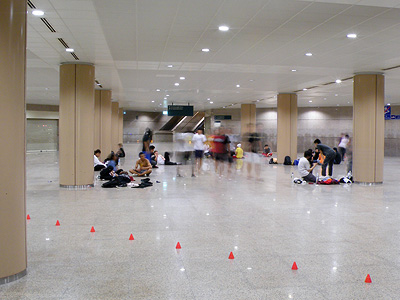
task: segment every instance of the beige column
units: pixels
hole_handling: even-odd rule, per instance
[[[0,175],[1,186],[0,191],[0,285],[17,279],[25,275],[27,266],[25,210],[25,81],[26,55],[26,0],[0,0],[0,86],[1,90],[0,97],[0,138],[3,148],[2,152],[5,156],[8,150],[12,151],[12,159],[3,156],[2,165],[3,171]]]
[[[100,130],[100,148],[102,152],[101,156],[101,160],[103,160],[109,155],[112,150],[112,140],[111,135],[112,131],[111,126],[112,126],[111,99],[112,94],[111,90],[102,90],[98,91],[100,98],[100,126],[99,124]]]
[[[353,177],[356,182],[367,183],[383,183],[384,145],[384,76],[381,74],[359,74],[354,76],[353,132],[353,138],[352,142],[353,148]]]
[[[64,64],[60,66],[60,113],[59,130],[60,134],[59,141],[59,149],[60,186],[84,186],[93,185],[94,179],[93,161],[94,131],[94,79],[95,71],[93,65],[85,64]]]
[[[255,132],[256,128],[256,105],[254,104],[242,104],[241,107],[241,133],[242,137],[246,134]]]
[[[112,106],[111,127],[111,146],[113,151],[115,152],[118,150],[119,136],[119,103],[117,102],[112,102]]]
[[[118,141],[119,143],[123,143],[123,124],[124,112],[122,108],[120,108],[118,118],[119,116],[118,123]]]
[[[94,114],[95,112],[94,119],[94,150],[99,149],[101,149],[101,90],[95,90],[95,99]]]
[[[290,156],[292,161],[297,158],[297,117],[298,113],[297,104],[297,94],[279,94],[277,101],[277,153],[278,163],[283,163],[285,156]]]

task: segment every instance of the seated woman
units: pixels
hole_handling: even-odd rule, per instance
[[[108,160],[106,164],[108,167],[111,166],[116,174],[120,174],[123,173],[127,174],[127,172],[125,172],[121,169],[118,169],[119,158],[116,154],[112,153],[110,155],[110,159]]]
[[[101,150],[99,149],[98,149],[94,151],[94,171],[99,171],[107,167],[106,166],[106,165],[99,160],[99,158],[101,154]]]
[[[149,160],[145,157],[145,153],[144,152],[140,152],[139,155],[139,160],[137,160],[134,169],[129,170],[129,172],[135,175],[140,176],[148,176],[150,175],[152,171],[152,167]]]
[[[177,165],[177,163],[175,162],[167,161],[165,157],[158,153],[157,149],[154,153],[155,157],[156,160],[158,165]]]
[[[117,176],[117,175],[114,171],[112,166],[108,166],[100,171],[100,179],[105,180],[110,180]]]

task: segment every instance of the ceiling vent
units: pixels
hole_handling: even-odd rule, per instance
[[[28,6],[32,9],[36,9],[36,6],[29,0],[27,0],[27,2]]]
[[[70,48],[68,44],[61,38],[58,38],[59,42],[66,48]]]
[[[398,66],[395,66],[387,68],[381,69],[384,71],[392,70],[395,69],[400,68],[400,65],[396,65]]]
[[[79,60],[79,58],[75,53],[71,53],[72,57],[73,56],[75,60]]]
[[[53,27],[48,21],[46,18],[40,18],[41,20],[52,33],[55,33],[56,31]]]

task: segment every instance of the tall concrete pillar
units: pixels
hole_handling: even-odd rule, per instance
[[[297,155],[297,117],[298,113],[297,102],[297,94],[279,94],[277,98],[277,155],[278,163],[283,163],[285,156],[290,156],[292,160],[296,159]]]
[[[60,67],[60,113],[59,130],[60,134],[59,143],[59,149],[60,186],[67,187],[81,187],[93,185],[94,181],[93,158],[94,134],[94,106],[94,80],[95,70],[93,65],[85,64],[62,64]]]
[[[353,161],[353,177],[356,182],[365,183],[383,183],[384,145],[384,76],[381,74],[357,74],[354,78],[353,130],[353,153],[352,157]]]
[[[1,90],[0,97],[0,138],[5,155],[8,150],[12,151],[12,159],[4,158],[1,163],[4,171],[0,173],[1,186],[0,191],[0,285],[20,278],[26,274],[27,264],[25,210],[25,149],[25,79],[26,57],[26,15],[27,11],[26,0],[0,0],[0,86]]]
[[[256,130],[256,105],[254,104],[242,104],[241,107],[241,134],[242,136],[248,133],[254,133]]]
[[[118,141],[119,143],[123,143],[123,122],[124,112],[122,108],[120,108],[118,118],[119,116],[118,123]]]
[[[111,108],[112,112],[111,119],[111,146],[113,151],[115,152],[118,150],[119,136],[119,103],[117,102],[112,102],[112,106]]]
[[[112,149],[111,144],[111,97],[112,93],[111,90],[95,90],[95,115],[94,146],[94,150],[99,149],[102,151],[100,160],[103,160],[109,155]]]

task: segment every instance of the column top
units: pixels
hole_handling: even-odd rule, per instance
[[[358,72],[354,74],[355,76],[358,75],[384,75],[384,73],[382,72],[376,72],[372,71],[370,72]]]
[[[93,63],[83,62],[64,62],[59,65],[87,65],[94,66],[94,64]]]

